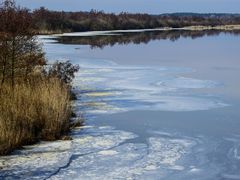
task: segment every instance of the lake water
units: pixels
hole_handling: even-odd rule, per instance
[[[69,60],[75,64],[79,64],[81,68],[74,81],[74,85],[78,98],[74,105],[76,112],[85,118],[85,126],[72,132],[73,141],[43,142],[37,145],[29,146],[24,150],[16,151],[13,155],[0,158],[0,163],[4,165],[0,173],[0,178],[19,179],[118,179],[201,179],[205,180],[240,179],[240,37],[239,33],[222,33],[214,31],[201,32],[177,31],[147,31],[143,32],[113,31],[109,32],[79,33],[51,36],[39,36],[40,40],[44,43],[46,54],[50,61],[58,59],[63,60]]]

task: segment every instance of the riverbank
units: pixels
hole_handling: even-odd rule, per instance
[[[229,31],[240,30],[240,25],[221,25],[217,26],[192,26],[184,27],[183,30],[199,31],[210,30],[216,30]]]
[[[132,29],[124,30],[118,29],[120,30],[113,30],[95,31],[91,31],[73,32],[69,31],[71,30],[65,31],[58,31],[60,30],[54,31],[46,31],[48,30],[40,31],[37,33],[40,35],[59,35],[59,36],[63,35],[61,34],[74,36],[75,33],[80,33],[84,36],[93,35],[99,35],[113,32],[114,33],[135,32],[154,31],[178,31],[182,30],[191,31],[204,31],[209,30],[228,31],[240,31],[240,24],[238,25],[228,25],[210,26],[200,26],[202,25],[196,26],[188,26],[180,28],[166,27],[157,28],[149,29]]]

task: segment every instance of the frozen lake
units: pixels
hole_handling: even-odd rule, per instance
[[[84,117],[86,126],[72,132],[73,141],[43,142],[37,145],[29,146],[24,150],[17,151],[10,156],[0,158],[0,178],[19,179],[135,179],[207,179],[240,179],[240,85],[238,77],[240,77],[240,33],[223,33],[212,31],[201,32],[177,31],[151,31],[146,32],[138,31],[124,31],[69,34],[58,36],[39,36],[43,42],[47,57],[51,60],[69,60],[75,64],[79,64],[81,68],[75,79],[74,85],[78,98],[74,105],[77,112]]]

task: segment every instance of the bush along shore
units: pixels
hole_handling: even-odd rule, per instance
[[[70,128],[70,121],[72,113],[71,98],[71,83],[74,77],[74,73],[78,71],[79,67],[71,64],[70,62],[56,62],[52,65],[48,65],[41,47],[36,38],[36,34],[32,16],[27,9],[16,6],[13,1],[7,0],[0,7],[0,155],[6,155],[15,149],[25,145],[34,143],[41,140],[53,140],[60,139],[68,133]]]

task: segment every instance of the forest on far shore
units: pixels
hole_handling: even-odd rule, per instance
[[[134,14],[123,12],[119,14],[110,13],[106,13],[102,11],[91,10],[90,12],[75,12],[53,11],[47,9],[43,7],[35,10],[32,13],[33,18],[36,26],[36,30],[40,33],[50,33],[73,32],[92,31],[115,30],[120,29],[124,30],[129,29],[145,29],[167,27],[175,28],[179,28],[189,26],[208,26],[231,25],[240,25],[240,14],[206,14],[184,13],[163,14],[159,15],[139,14],[141,13]]]

